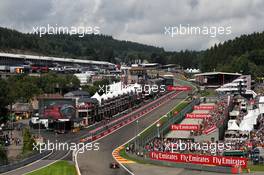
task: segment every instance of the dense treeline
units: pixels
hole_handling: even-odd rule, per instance
[[[147,60],[149,62],[157,62],[162,64],[171,63],[175,63],[184,67],[197,66],[196,56],[196,52],[191,51],[173,52],[166,52],[161,48],[150,46],[128,41],[121,41],[113,39],[111,36],[101,35],[86,35],[81,38],[76,35],[44,35],[40,37],[36,34],[26,34],[13,30],[0,27],[0,51],[10,52],[27,53],[49,56],[66,57],[108,61],[115,63],[125,62],[126,63],[132,63],[139,61]]]
[[[199,68],[203,71],[214,71],[212,70],[235,72],[242,72],[245,74],[251,74],[254,76],[263,76],[264,68],[264,33],[255,33],[246,35],[221,43],[203,51],[194,51],[166,52],[161,48],[140,44],[134,42],[114,40],[111,36],[101,35],[85,35],[82,39],[76,35],[45,35],[40,37],[36,34],[24,34],[10,29],[0,28],[0,50],[8,52],[20,52],[51,56],[79,58],[85,59],[109,61],[115,63],[125,62],[126,63],[132,63],[139,61],[147,60],[149,62],[155,62],[163,64],[167,64],[171,63],[180,65],[184,68]]]
[[[229,40],[223,43],[214,46],[204,52],[202,56],[200,61],[202,70],[207,71],[214,70],[220,70],[236,72],[242,72],[245,74],[251,74],[255,76],[263,76],[261,72],[264,72],[264,32],[260,33],[255,33],[247,35],[243,35],[234,39],[235,40]]]
[[[87,59],[97,60],[101,60],[113,62],[128,61],[119,59],[129,59],[135,57],[134,55],[138,56],[142,56],[144,58],[148,58],[150,53],[162,53],[164,49],[151,46],[136,43],[128,41],[119,41],[114,39],[110,36],[102,35],[96,35],[92,34],[88,35],[84,35],[82,38],[77,35],[68,35],[64,34],[56,35],[44,35],[41,37],[36,34],[25,34],[12,30],[4,28],[0,28],[0,50],[5,51],[15,50],[38,54],[41,55],[52,56],[67,57]]]
[[[7,119],[3,117],[8,113],[6,108],[9,104],[11,107],[13,103],[18,102],[29,102],[35,97],[41,94],[46,93],[58,93],[63,94],[72,90],[76,90],[80,87],[80,83],[76,76],[66,74],[64,75],[60,75],[53,73],[47,73],[49,74],[44,74],[40,77],[30,76],[26,75],[12,76],[7,79],[0,79],[0,122]]]
[[[27,103],[39,95],[44,94],[53,94],[55,93],[63,95],[69,91],[80,90],[80,83],[79,79],[75,76],[70,74],[58,74],[50,72],[50,73],[43,74],[40,76],[31,76],[24,74],[10,77],[6,79],[0,79],[0,122],[7,120],[7,115],[8,111],[6,107],[9,105],[11,106],[16,102],[23,102]],[[116,79],[105,79],[96,81],[91,85],[84,85],[81,89],[88,92],[92,96],[96,91],[100,94],[104,93],[100,89],[113,82],[117,82],[120,80]]]

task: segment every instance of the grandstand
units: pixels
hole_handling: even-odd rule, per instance
[[[205,87],[212,88],[217,88],[224,84],[232,82],[232,81],[242,75],[238,73],[219,72],[207,72],[205,73],[195,74],[195,79],[198,84]]]
[[[12,66],[19,66],[24,65],[29,63],[31,64],[44,65],[49,67],[58,64],[62,66],[66,66],[79,65],[83,67],[92,66],[98,66],[99,68],[106,69],[114,69],[115,65],[109,62],[101,61],[86,60],[80,59],[66,58],[52,57],[42,56],[28,55],[20,54],[6,53],[0,52],[0,65],[5,67]]]

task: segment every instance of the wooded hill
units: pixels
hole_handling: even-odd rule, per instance
[[[187,50],[178,52],[167,52],[162,48],[146,45],[128,41],[123,41],[117,40],[110,36],[104,35],[85,35],[82,39],[76,35],[45,35],[41,37],[36,34],[25,34],[17,31],[4,28],[0,28],[0,51],[16,53],[28,53],[40,55],[77,58],[85,59],[109,61],[115,63],[125,62],[126,63],[132,63],[136,60],[146,60],[150,62],[157,62],[163,64],[167,64],[172,63],[180,65],[184,68],[199,68],[203,71],[211,71],[215,70],[219,71],[240,72],[247,74],[251,74],[254,76],[263,76],[264,68],[264,33],[255,33],[247,35],[243,35],[232,40],[221,43],[203,51],[191,51]]]

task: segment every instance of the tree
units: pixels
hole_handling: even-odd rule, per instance
[[[55,93],[56,86],[57,82],[57,78],[56,80],[57,75],[54,73],[50,73],[42,75],[42,77],[38,80],[40,88],[42,89],[44,93]]]
[[[16,82],[16,87],[18,96],[20,97],[21,101],[25,102],[29,102],[33,97],[40,94],[41,92],[40,88],[37,86],[35,77],[26,76]]]
[[[92,97],[98,90],[99,92],[99,88],[95,86],[91,85],[85,85],[87,86],[83,86],[82,89],[82,90],[87,91]]]
[[[30,133],[28,128],[24,128],[23,131],[23,144],[22,153],[25,154],[30,152],[33,151],[33,146],[35,142]]]
[[[141,52],[144,53],[158,52],[162,52],[164,50],[161,48],[155,47],[137,43],[126,41],[119,41],[112,38],[114,37],[103,35],[85,35],[82,39],[76,35],[61,34],[55,35],[44,35],[40,37],[36,34],[25,34],[12,30],[0,27],[0,49],[6,49],[11,50],[11,49],[32,51],[31,52],[48,56],[67,57],[71,57],[76,58],[101,60],[114,62],[114,57],[124,58],[124,53],[132,52],[137,53]]]
[[[8,85],[6,81],[1,79],[0,80],[0,117],[1,115],[0,121],[3,122],[1,121],[5,119],[2,117],[7,115],[7,111],[6,107],[9,103],[8,94]]]
[[[0,165],[4,165],[8,163],[8,160],[7,153],[3,146],[0,144]]]

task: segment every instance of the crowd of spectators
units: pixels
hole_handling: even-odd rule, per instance
[[[148,152],[153,151],[167,152],[188,153],[202,154],[209,155],[220,155],[224,152],[222,151],[229,150],[231,146],[233,148],[232,143],[229,143],[211,140],[209,141],[205,141],[195,142],[194,139],[188,139],[168,138],[163,139],[159,138],[156,138],[144,146],[144,151]]]
[[[257,125],[255,125],[254,130],[250,132],[234,132],[232,136],[232,133],[230,136],[238,139],[230,140],[216,141],[212,140],[208,141],[194,142],[194,139],[190,138],[191,139],[167,138],[155,138],[149,142],[140,149],[136,150],[134,145],[130,145],[126,150],[132,153],[136,153],[139,156],[147,156],[143,153],[147,153],[151,151],[170,152],[177,150],[178,153],[191,153],[209,155],[222,155],[226,151],[238,151],[236,150],[244,151],[245,155],[250,156],[254,148],[259,147],[264,147],[264,116],[260,115],[257,120]],[[197,135],[203,134],[203,131],[215,126],[218,127],[222,125],[227,118],[229,113],[229,109],[230,109],[228,105],[227,98],[223,98],[216,103],[214,110],[210,111],[211,118],[205,119],[200,123],[200,130],[191,132],[192,134]],[[225,145],[231,145],[226,149],[217,149],[213,148],[207,149],[193,149],[193,147],[184,149],[178,149],[180,148],[175,149],[175,145],[179,145],[179,143],[185,143],[186,145],[195,144],[199,143],[201,145],[205,143],[208,145],[215,143],[221,143]],[[239,111],[239,115],[232,119],[239,121],[240,122],[247,113],[247,110],[242,110],[240,102],[236,101],[236,99],[232,99],[231,105],[234,110]],[[226,137],[230,137],[227,134]],[[246,101],[247,105],[249,103]]]
[[[12,132],[7,132],[5,135],[3,132],[1,136],[0,134],[0,144],[5,145],[3,146],[8,146],[13,144],[17,145],[21,144],[21,140],[19,138],[15,137],[13,137]]]
[[[216,103],[214,109],[209,112],[209,116],[210,115],[212,116],[209,118],[204,119],[200,124],[200,129],[196,131],[192,131],[191,134],[196,136],[199,135],[203,134],[203,131],[207,130],[215,126],[219,126],[223,125],[224,120],[228,117],[228,107],[227,100],[225,99],[222,100]]]
[[[223,122],[227,116],[228,114],[228,106],[226,101],[221,101],[216,104],[214,110],[210,111],[209,114],[213,117],[203,120],[202,125],[202,130],[206,130],[214,126],[219,126],[223,124]]]
[[[256,129],[248,134],[251,134],[249,135],[245,133],[238,133],[241,138],[246,138],[244,139],[240,139],[229,141],[218,141],[214,142],[214,140],[208,141],[194,142],[194,139],[190,139],[168,138],[155,138],[145,145],[144,146],[144,152],[156,151],[165,152],[169,152],[177,150],[177,152],[182,153],[193,153],[197,154],[214,155],[222,155],[224,151],[238,151],[236,150],[244,151],[247,155],[251,155],[250,154],[255,147],[264,147],[264,118],[261,114],[258,118],[258,120],[257,129]],[[228,148],[223,150],[215,149],[215,147],[211,147],[210,149],[193,149],[193,147],[186,147],[186,149],[178,149],[180,148],[175,149],[175,145],[180,145],[180,143],[184,143],[185,145],[189,145],[193,143],[198,143],[201,145],[205,143],[210,146],[213,142],[217,144],[221,143],[225,145],[231,145]],[[139,155],[143,154],[138,152]],[[134,151],[134,146],[133,148]]]
[[[130,145],[126,147],[126,152],[132,154],[136,154],[137,156],[144,157],[148,156],[148,153],[152,151],[163,152],[193,154],[197,154],[217,156],[222,156],[225,151],[238,151],[236,150],[244,151],[249,157],[252,151],[256,146],[252,146],[248,141],[242,141],[238,140],[230,142],[226,141],[217,141],[211,140],[196,142],[192,139],[188,139],[166,138],[154,138],[154,139],[145,145],[144,145],[143,149],[135,149],[135,148],[134,144],[130,144]],[[185,144],[180,147],[181,144]],[[195,145],[199,145],[200,146],[195,146]]]
[[[6,146],[12,145],[15,144],[16,146],[21,144],[21,139],[15,135],[14,136],[13,132],[21,131],[21,128],[22,126],[18,124],[12,124],[12,127],[10,123],[5,124],[7,125],[1,125],[0,130],[0,144]]]
[[[264,118],[263,114],[262,114],[258,116],[257,121],[257,126],[255,131],[254,129],[251,133],[250,139],[251,139],[252,144],[260,147],[264,147]]]

